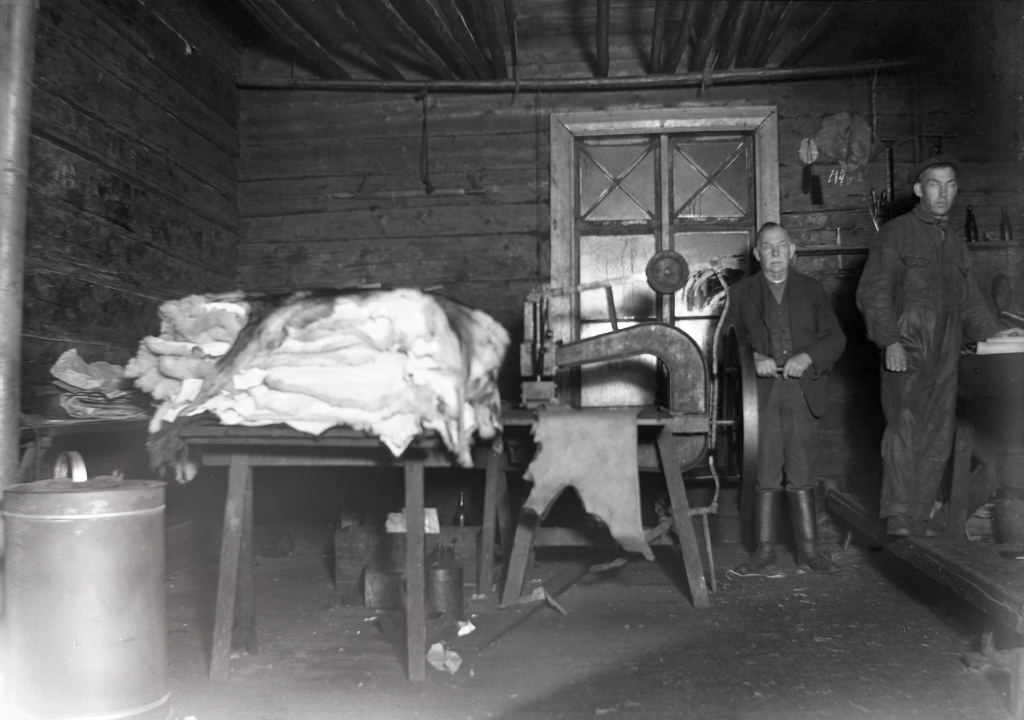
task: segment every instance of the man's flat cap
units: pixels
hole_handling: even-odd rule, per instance
[[[930,168],[938,166],[948,166],[953,168],[953,170],[959,174],[959,163],[953,155],[940,154],[929,158],[916,165],[911,174],[910,181],[912,184],[918,182],[923,174]]]

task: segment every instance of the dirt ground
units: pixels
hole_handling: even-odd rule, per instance
[[[405,679],[402,646],[390,637],[381,614],[339,603],[330,577],[331,558],[318,543],[297,543],[290,557],[258,557],[256,580],[260,653],[234,658],[230,680],[218,686],[206,681],[212,589],[195,568],[168,578],[169,679],[174,720],[482,719],[628,718],[773,719],[1005,719],[1008,679],[997,672],[967,668],[962,656],[976,644],[982,621],[966,605],[882,550],[854,547],[837,554],[844,570],[836,576],[798,574],[790,561],[780,579],[729,578],[725,571],[746,555],[736,544],[715,547],[718,586],[709,609],[694,609],[682,591],[671,553],[650,564],[639,559],[613,571],[589,574],[556,599],[565,615],[546,605],[481,651],[461,653],[462,666],[453,675],[428,667],[427,682],[415,686]],[[533,577],[550,577],[565,560],[541,557]],[[488,600],[470,601],[484,612],[476,618],[484,624],[493,620]]]

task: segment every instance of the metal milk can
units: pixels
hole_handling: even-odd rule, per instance
[[[88,477],[79,453],[65,453],[58,460],[53,479],[6,487],[3,504],[6,563],[3,601],[7,656],[7,694],[10,707],[30,718],[166,718],[170,712],[166,682],[166,633],[164,553],[164,482],[126,479],[119,475]]]

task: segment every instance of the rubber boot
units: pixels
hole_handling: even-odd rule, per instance
[[[782,574],[776,566],[777,559],[775,547],[778,521],[780,490],[759,491],[756,494],[756,515],[757,547],[749,560],[733,569],[732,574],[742,576],[778,577]]]
[[[788,491],[790,512],[793,523],[797,552],[796,562],[799,568],[824,573],[835,573],[841,569],[837,564],[820,553],[817,541],[817,523],[813,488],[800,488]]]

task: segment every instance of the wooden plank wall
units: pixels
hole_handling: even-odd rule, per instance
[[[233,286],[238,232],[236,189],[238,90],[234,87],[241,60],[240,50],[197,3],[159,5],[131,0],[40,0],[32,113],[25,285],[23,384],[33,386],[50,382],[49,368],[62,351],[75,346],[87,361],[125,362],[135,351],[140,338],[158,329],[157,308],[161,301],[193,292],[229,289]]]
[[[881,417],[877,402],[877,351],[867,341],[853,297],[866,249],[876,236],[867,208],[867,193],[886,188],[885,144],[879,142],[867,167],[840,183],[827,181],[839,164],[823,158],[814,168],[823,182],[824,204],[816,207],[801,189],[802,166],[796,154],[802,137],[814,137],[827,117],[840,112],[859,113],[894,151],[897,205],[906,210],[915,202],[907,179],[914,160],[929,149],[921,133],[945,135],[946,150],[963,154],[964,188],[951,224],[962,229],[964,206],[974,205],[982,233],[998,231],[999,209],[1007,206],[1017,228],[1024,226],[1018,161],[994,154],[959,97],[964,84],[949,74],[943,82],[909,73],[755,85],[627,92],[497,95],[428,95],[362,94],[319,91],[245,90],[242,94],[240,126],[239,203],[241,226],[238,265],[238,284],[250,290],[286,290],[374,283],[431,287],[490,312],[520,341],[522,299],[529,289],[547,280],[549,143],[548,116],[555,112],[678,107],[690,103],[776,105],[779,112],[781,220],[804,251],[798,267],[822,280],[832,295],[850,342],[834,383],[835,408],[824,425],[826,452],[818,474],[837,480],[876,475]],[[983,288],[995,272],[1008,273],[1015,284],[1018,310],[1024,310],[1023,255],[1020,248],[992,245],[976,253]],[[511,401],[518,398],[518,357],[513,346],[502,375],[502,391]],[[271,59],[246,57],[247,72],[281,75]]]

